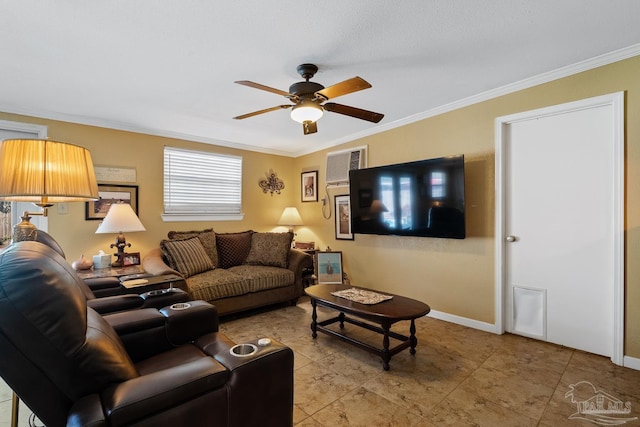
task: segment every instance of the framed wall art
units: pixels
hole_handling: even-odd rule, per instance
[[[315,256],[315,272],[318,284],[343,284],[342,252],[337,251],[335,252],[317,252]]]
[[[334,196],[335,228],[335,238],[339,240],[354,240],[354,236],[351,229],[351,218],[350,195],[340,195],[338,196]]]
[[[110,208],[111,204],[122,202],[130,204],[137,216],[138,212],[138,186],[130,185],[112,185],[98,184],[98,189],[99,199],[95,201],[86,202],[85,220],[103,220]]]
[[[301,202],[318,202],[318,171],[310,171],[308,172],[303,172],[301,175]]]

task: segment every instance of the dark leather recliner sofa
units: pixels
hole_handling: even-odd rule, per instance
[[[245,357],[236,356],[229,351],[235,344],[218,331],[217,313],[215,307],[203,301],[190,301],[186,307],[145,308],[102,316],[88,306],[81,288],[81,281],[62,256],[49,247],[37,242],[19,242],[0,253],[0,375],[40,419],[49,427],[64,426],[278,426],[292,426],[293,390],[293,352],[275,341],[263,346],[256,345],[255,353]]]

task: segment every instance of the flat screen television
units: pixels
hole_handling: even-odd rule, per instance
[[[350,170],[349,177],[352,233],[363,234],[394,235],[464,239],[466,235],[465,224],[465,190],[464,155],[452,156],[356,170]]]

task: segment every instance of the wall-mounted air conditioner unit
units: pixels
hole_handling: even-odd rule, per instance
[[[367,146],[363,146],[327,153],[326,172],[326,184],[333,187],[342,186],[348,186],[349,182],[349,171],[365,168],[367,167]]]

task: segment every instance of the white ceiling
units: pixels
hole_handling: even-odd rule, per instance
[[[295,0],[255,0],[233,1],[197,0],[130,0],[86,1],[0,0],[0,111],[9,112],[160,135],[291,156],[308,153],[424,118],[450,107],[553,78],[599,64],[640,54],[640,0],[329,0],[310,2]],[[336,102],[386,114],[382,121],[376,124],[328,112],[318,122],[318,133],[304,136],[301,125],[289,119],[289,110],[280,110],[242,120],[232,120],[234,116],[289,102],[282,96],[232,83],[236,80],[249,80],[286,91],[292,83],[302,80],[295,70],[298,64],[311,62],[321,68],[312,81],[328,86],[358,75],[372,84],[373,88],[336,98]]]

